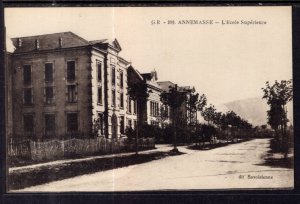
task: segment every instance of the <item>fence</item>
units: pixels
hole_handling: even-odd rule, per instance
[[[19,143],[13,142],[8,143],[7,148],[7,152],[10,157],[15,157],[30,158],[31,153],[30,152],[30,142],[28,139],[27,141],[17,142]]]
[[[130,142],[127,138],[112,139],[108,139],[100,137],[93,139],[81,139],[59,140],[53,140],[41,142],[29,141],[25,143],[10,143],[8,146],[8,155],[10,158],[25,157],[34,161],[42,161],[51,160],[69,157],[76,156],[81,156],[95,154],[105,154],[122,152],[129,151],[133,151],[135,147],[134,141]],[[155,144],[154,138],[141,138],[138,140],[139,148],[140,150],[154,148]]]

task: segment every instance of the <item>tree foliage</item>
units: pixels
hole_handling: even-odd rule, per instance
[[[207,99],[205,94],[203,94],[199,97],[197,105],[197,109],[198,111],[202,111],[207,104]]]
[[[138,81],[140,82],[132,83],[133,84],[129,83],[128,85],[127,92],[130,98],[130,99],[135,100],[139,102],[141,102],[146,101],[149,96],[149,93],[146,82],[144,81]]]
[[[173,138],[174,150],[178,151],[177,150],[176,146],[177,144],[176,139],[177,135],[176,132],[178,128],[177,126],[180,122],[182,119],[182,115],[181,115],[179,110],[182,106],[187,100],[187,92],[185,91],[178,91],[177,86],[176,84],[174,87],[170,87],[169,92],[165,91],[160,94],[160,98],[162,102],[164,105],[168,105],[171,109],[171,113],[172,123],[174,130]]]
[[[210,104],[210,106],[209,107],[205,107],[202,111],[201,114],[205,121],[206,120],[208,123],[209,124],[214,120],[216,109],[214,105]]]
[[[187,101],[187,93],[182,91],[178,91],[177,88],[177,86],[173,87],[170,87],[169,91],[167,92],[165,91],[161,93],[160,97],[163,104],[166,105],[170,106],[172,109],[176,109],[182,106],[183,103]]]
[[[148,97],[149,97],[149,92],[147,86],[147,84],[145,80],[141,80],[139,81],[134,83],[130,81],[128,83],[127,93],[128,93],[130,99],[136,101],[137,105],[136,104],[137,110],[137,127],[135,131],[136,136],[135,139],[136,150],[136,154],[138,154],[138,138],[140,134],[143,124],[144,125],[142,121],[142,115],[140,112],[142,109],[142,105],[146,102]]]
[[[293,89],[292,80],[281,80],[279,83],[276,79],[275,82],[272,86],[267,80],[266,84],[266,88],[262,88],[263,92],[263,96],[262,98],[267,100],[267,104],[270,106],[270,110],[267,112],[268,116],[268,123],[276,132],[279,126],[280,126],[283,134],[285,134],[287,122],[288,122],[285,107],[288,102],[292,100],[293,96]]]
[[[281,82],[278,82],[276,79],[275,82],[272,86],[267,80],[265,88],[262,88],[264,95],[263,94],[263,99],[266,99],[268,104],[271,105],[272,105],[275,103],[279,105],[285,105],[290,101],[292,100],[293,96],[293,91],[292,80],[281,80]]]

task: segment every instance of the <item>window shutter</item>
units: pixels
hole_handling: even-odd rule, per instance
[[[55,64],[55,60],[52,64],[52,81],[54,82],[55,71],[54,62]]]
[[[33,88],[31,88],[31,104],[35,103],[34,102],[33,97]]]
[[[53,90],[53,102],[55,102],[56,96],[56,90],[55,92],[56,88],[54,85]]]
[[[25,103],[25,89],[23,88],[22,96],[23,102],[24,105]]]
[[[47,99],[46,92],[46,87],[43,88],[44,98],[44,103],[48,102],[45,100]]]
[[[78,85],[75,85],[75,102],[79,101],[78,100]]]
[[[66,93],[65,91],[66,95],[66,102],[68,102],[68,86],[66,84]]]

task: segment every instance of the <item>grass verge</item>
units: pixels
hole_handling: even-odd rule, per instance
[[[16,171],[9,174],[8,182],[9,186],[9,190],[13,190],[22,189],[31,186],[38,185],[54,181],[56,181],[82,175],[90,174],[101,171],[124,167],[131,165],[139,164],[156,160],[164,158],[168,156],[174,156],[184,154],[180,152],[176,153],[171,151],[169,152],[157,152],[145,154],[139,153],[141,154],[135,155],[119,156],[108,158],[96,158],[92,160],[83,161],[79,162],[73,162],[50,166],[44,166],[32,169],[25,171]]]

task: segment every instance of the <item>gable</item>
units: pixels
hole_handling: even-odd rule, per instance
[[[121,51],[122,49],[117,39],[114,39],[112,43],[113,47],[118,50]]]

